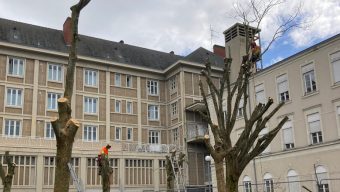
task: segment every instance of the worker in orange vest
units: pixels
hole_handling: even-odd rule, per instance
[[[254,37],[254,38],[251,43],[250,45],[252,54],[251,57],[252,67],[255,67],[256,63],[256,62],[260,60],[261,51],[261,47],[257,45],[255,41],[259,38],[258,37]]]
[[[98,163],[98,166],[101,167],[102,165],[101,161],[103,157],[104,158],[108,158],[108,150],[112,147],[108,144],[105,146],[103,146],[99,154],[98,155],[98,161],[97,159]],[[99,175],[101,174],[100,172],[101,168],[99,168]]]

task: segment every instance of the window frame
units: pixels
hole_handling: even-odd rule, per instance
[[[310,111],[310,112],[306,114],[306,124],[308,129],[307,129],[309,137],[310,143],[312,145],[322,144],[324,142],[323,133],[322,127],[321,114],[319,110],[315,110],[317,111]],[[315,131],[311,132],[311,124],[318,122],[319,126],[318,130],[320,131]],[[317,115],[317,117],[315,121],[310,120],[311,117],[312,119],[312,115]],[[314,142],[314,139],[315,137],[317,142]]]
[[[99,71],[94,69],[90,69],[86,68],[88,69],[84,69],[84,86],[89,87],[98,87],[99,83]],[[88,73],[88,78],[86,78],[86,77]],[[95,75],[95,78],[93,78],[93,75]],[[88,79],[88,82],[85,80]]]
[[[27,59],[18,57],[12,56],[8,56],[7,59],[7,64],[6,75],[9,76],[20,78],[24,78],[25,74],[25,68],[26,60]],[[19,69],[16,70],[19,72],[19,73],[15,74],[14,73],[10,73],[10,61],[13,60],[12,63],[14,69],[14,60],[17,60],[19,62],[17,67],[15,68],[19,68]],[[20,61],[22,61],[22,68],[21,70],[22,74],[20,74],[20,72],[20,64],[21,66]]]
[[[263,104],[267,103],[266,102],[265,86],[263,82],[261,83],[260,83],[254,86],[256,87],[254,87],[255,93],[255,98],[256,104],[262,103]],[[260,100],[259,102],[258,95],[261,93],[263,93],[263,103]]]
[[[336,50],[338,51],[333,51],[333,52],[329,54],[329,62],[331,66],[330,65],[332,79],[332,83],[333,85],[337,85],[340,84],[340,75],[340,71],[335,69],[334,64],[338,64],[339,65],[338,67],[340,68],[340,50]],[[335,72],[338,72],[339,74],[338,73],[339,79],[339,81],[336,81],[336,76]],[[332,54],[336,56],[333,58]],[[339,56],[337,55],[338,53],[339,55]]]
[[[148,95],[153,96],[158,96],[159,94],[159,81],[157,80],[147,80],[147,89]]]
[[[122,101],[120,100],[115,100],[114,105],[115,103],[115,108],[114,106],[115,111],[113,112],[117,113],[121,113],[122,109],[121,110],[122,105]],[[117,106],[118,103],[118,108]]]
[[[99,140],[99,129],[98,127],[100,126],[96,125],[84,124],[83,129],[82,140],[85,142],[98,142]],[[91,135],[91,139],[89,139],[89,135],[88,137],[89,131],[89,130],[86,131],[87,135],[86,139],[85,137],[85,128],[89,128],[91,129],[91,133],[89,133],[93,135]],[[95,132],[95,137],[97,138],[93,139],[94,138],[94,134]]]
[[[114,86],[116,86],[121,87],[122,83],[121,85],[121,74],[119,73],[115,73],[114,76]]]
[[[291,116],[290,116],[288,120],[282,127],[281,129],[282,133],[282,142],[283,150],[290,150],[295,148],[295,138],[294,129],[293,120]],[[286,130],[289,129],[291,130],[291,134],[293,143],[286,142],[284,132],[284,130]],[[288,146],[290,147],[287,147]]]
[[[131,101],[126,101],[126,114],[133,114],[133,102]]]
[[[62,93],[54,92],[47,91],[46,98],[46,110],[49,111],[57,111],[58,109],[58,99],[61,98],[62,97]],[[57,96],[54,104],[55,106],[55,108],[51,109],[53,108],[49,108],[49,94],[52,94],[56,96],[60,95],[60,97],[58,98]],[[52,100],[53,102],[53,97]],[[53,106],[52,102],[51,103]]]
[[[288,75],[287,73],[283,73],[276,77],[276,86],[278,101],[281,102],[287,102],[291,100],[291,98],[289,92],[289,82]],[[280,92],[280,85],[282,84],[284,83],[286,84],[287,90],[284,92]],[[282,97],[285,98],[283,101]]]
[[[133,128],[129,127],[127,127],[126,130],[126,140],[129,141],[133,141]],[[130,132],[130,139],[129,136],[129,130]]]
[[[161,142],[160,131],[156,130],[149,130],[148,139],[148,143],[151,144],[161,144]],[[156,140],[157,140],[157,142],[153,142]]]
[[[47,65],[47,81],[52,82],[62,83],[63,81],[64,76],[63,78],[64,73],[63,70],[63,66],[62,64],[52,63],[49,62]],[[58,75],[56,75],[57,79],[55,79],[57,80],[53,79],[53,66],[56,66],[57,68],[57,72],[60,66],[60,80],[58,79],[59,77],[59,73],[55,73]],[[52,66],[52,76],[50,80],[49,70],[50,72],[50,70],[50,66]]]
[[[148,117],[148,121],[159,121],[160,119],[160,109],[159,105],[149,104],[147,109],[148,111],[147,110]],[[153,108],[155,109],[150,110],[150,107]],[[151,115],[151,114],[154,114],[152,118]]]
[[[83,110],[84,114],[89,115],[97,115],[99,110],[98,102],[98,98],[97,97],[93,97],[85,96],[82,98],[84,99],[83,104],[84,102],[84,108]],[[86,99],[91,99],[91,101],[89,105],[91,104],[92,106],[92,111],[86,111]],[[95,102],[95,111],[93,111],[94,107],[93,109],[94,104]]]
[[[44,139],[51,140],[55,140],[56,138],[51,122],[45,122],[44,131]],[[49,132],[49,136],[47,133],[48,129],[50,129]]]
[[[179,117],[178,116],[178,110],[177,103],[178,103],[176,100],[174,103],[173,101],[170,105],[171,109],[171,115],[172,119]]]
[[[170,93],[172,94],[177,92],[177,88],[176,75],[174,76],[169,79],[169,83]]]
[[[128,88],[132,88],[132,82],[133,84],[132,80],[132,76],[130,75],[126,75],[126,87]],[[128,79],[129,79],[129,80],[128,81]],[[129,82],[129,83],[128,84],[128,82]]]
[[[23,121],[22,119],[8,118],[4,118],[3,121],[4,122],[3,127],[3,132],[2,134],[6,137],[15,138],[22,137],[22,133],[23,129],[22,124],[23,126]],[[12,125],[14,129],[13,132],[13,134],[9,134],[11,133],[10,129]],[[12,122],[13,123],[14,121],[14,125],[9,124]],[[17,128],[17,123],[19,123],[19,127]],[[7,121],[9,121],[8,126],[7,128]],[[20,129],[18,130],[16,129]],[[16,132],[18,131],[18,133]],[[6,133],[7,131],[7,135]]]
[[[24,90],[23,88],[15,87],[6,87],[5,104],[6,107],[17,108],[21,108],[23,107],[24,97]],[[14,102],[16,103],[12,104],[13,102],[8,103],[8,91],[11,90],[11,95],[10,99],[11,101],[13,100],[13,96],[15,97],[14,100],[15,100]],[[20,100],[18,100],[19,91],[18,93],[19,90],[20,92]],[[13,92],[15,89],[15,94],[13,94]],[[20,103],[17,102],[20,101]]]
[[[115,127],[115,140],[120,141],[122,140],[122,127]],[[120,134],[117,134],[117,130],[119,133]]]
[[[303,96],[307,96],[312,94],[318,91],[317,81],[315,65],[314,66],[314,62],[308,62],[308,63],[301,66],[301,75],[303,87]],[[312,75],[308,77],[310,81],[309,85],[311,89],[309,92],[308,90],[306,79],[306,76],[308,75]],[[313,81],[311,80],[314,80],[315,84],[315,88],[313,88]]]

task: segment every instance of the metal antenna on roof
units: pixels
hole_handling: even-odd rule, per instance
[[[213,46],[213,38],[216,37],[218,36],[214,34],[218,33],[216,32],[218,31],[213,30],[211,23],[210,26],[210,36],[211,50]]]

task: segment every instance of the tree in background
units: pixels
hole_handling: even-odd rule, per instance
[[[9,156],[9,151],[6,151],[4,157],[4,161],[6,165],[7,163],[7,175],[6,173],[3,166],[1,162],[0,163],[0,177],[2,181],[3,187],[3,192],[10,192],[11,190],[12,183],[13,177],[15,173],[15,169],[16,165],[13,161],[13,158]]]
[[[72,13],[71,18],[71,24],[72,40],[71,45],[69,51],[69,57],[66,78],[64,96],[63,98],[58,99],[58,110],[59,118],[51,122],[54,131],[56,136],[57,147],[56,164],[54,187],[54,192],[67,192],[69,189],[70,178],[70,174],[69,169],[67,163],[69,163],[71,159],[72,151],[73,144],[76,133],[79,127],[79,122],[71,117],[71,103],[73,91],[74,77],[75,66],[77,61],[77,41],[79,40],[78,35],[78,24],[80,12],[91,0],[80,0],[77,4],[72,6],[71,9]]]
[[[273,99],[269,97],[266,103],[258,103],[252,111],[247,111],[249,94],[249,81],[252,77],[254,61],[252,61],[253,53],[251,49],[251,44],[255,37],[246,32],[245,54],[241,63],[233,63],[233,65],[241,65],[235,82],[232,82],[230,78],[232,60],[229,46],[229,57],[224,60],[223,76],[220,80],[220,88],[215,85],[211,76],[212,72],[211,65],[208,59],[202,74],[206,79],[210,94],[205,92],[202,81],[200,81],[200,88],[205,106],[205,111],[198,111],[208,123],[213,137],[213,141],[211,141],[209,135],[205,135],[205,142],[208,151],[214,160],[216,173],[217,185],[218,192],[238,192],[238,181],[243,171],[249,162],[264,151],[272,141],[289,117],[284,117],[275,127],[266,134],[262,136],[258,135],[266,126],[267,123],[273,116],[285,103],[280,103],[272,109]],[[265,16],[267,16],[271,9],[283,3],[281,0],[270,0],[266,1],[260,0],[250,0],[249,5],[235,6],[237,15],[243,22],[246,31],[250,30],[250,24],[255,26],[255,32],[259,31],[259,27]],[[302,26],[298,21],[300,13],[300,8],[298,8],[295,14],[281,18],[281,22],[267,46],[262,51],[261,56],[265,53],[273,42],[278,38],[282,36],[288,31],[293,28]],[[234,129],[240,102],[243,101],[242,111],[244,116],[244,129],[237,141],[233,144],[231,138],[231,132]],[[226,101],[226,113],[223,109]],[[211,118],[216,115],[216,122]],[[212,104],[210,109],[208,99]]]

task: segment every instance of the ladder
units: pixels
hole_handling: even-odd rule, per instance
[[[83,187],[81,186],[83,186],[80,178],[78,178],[77,174],[75,172],[71,163],[66,164],[68,165],[69,170],[72,177],[73,181],[77,188],[77,192],[84,192]]]
[[[178,161],[176,158],[176,156],[172,156],[171,155],[170,160],[172,167],[175,179],[175,181],[176,187],[178,192],[182,192],[180,191],[183,190],[186,192],[186,189],[184,185],[184,177],[182,167],[179,166]]]

